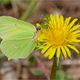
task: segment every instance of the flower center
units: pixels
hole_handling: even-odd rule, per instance
[[[51,44],[56,45],[54,46],[59,46],[63,44],[64,44],[65,41],[67,36],[66,31],[66,29],[62,28],[56,28],[58,29],[51,30],[50,34],[51,33],[49,36],[49,37]]]

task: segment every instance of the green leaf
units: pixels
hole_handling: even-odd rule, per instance
[[[29,62],[31,66],[36,66],[37,65],[37,61],[35,57],[33,56],[32,55],[29,59]]]
[[[32,24],[24,22],[25,21],[18,20],[14,18],[10,17],[2,16],[4,17],[0,17],[0,36],[2,39],[2,41],[0,47],[2,52],[10,59],[24,58],[30,55],[30,54],[34,49],[36,45],[36,42],[34,38],[36,30],[34,26]]]
[[[38,69],[32,69],[31,71],[33,75],[40,76],[38,75],[43,75],[44,74],[43,71],[42,71]]]
[[[67,76],[64,72],[63,70],[58,70],[56,76],[56,80],[69,80]]]
[[[0,4],[6,5],[10,4],[11,0],[0,0]]]

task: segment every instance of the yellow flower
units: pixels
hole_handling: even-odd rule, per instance
[[[38,32],[38,41],[42,44],[39,46],[42,50],[41,53],[45,55],[43,56],[50,58],[48,59],[52,59],[54,56],[55,54],[57,58],[61,58],[60,57],[62,54],[65,58],[70,57],[71,57],[71,54],[70,49],[74,50],[75,52],[79,54],[79,52],[77,48],[76,47],[76,43],[80,42],[80,25],[75,23],[77,22],[75,21],[79,20],[76,18],[72,21],[71,22],[71,17],[69,17],[65,19],[64,18],[63,16],[56,14],[58,15],[51,15],[53,14],[50,15],[45,18],[44,17],[44,22],[45,23],[41,24],[41,28]]]

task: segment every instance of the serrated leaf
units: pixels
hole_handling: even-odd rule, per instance
[[[4,17],[0,17],[0,36],[2,39],[2,41],[0,47],[3,53],[10,59],[24,58],[30,55],[30,54],[34,49],[36,45],[36,41],[35,41],[34,37],[36,30],[34,26],[32,24],[24,22],[20,20],[15,19],[15,18],[3,16]]]

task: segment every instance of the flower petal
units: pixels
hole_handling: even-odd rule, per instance
[[[68,47],[64,46],[65,49],[68,56],[71,57],[71,53]]]
[[[64,47],[62,45],[61,49],[63,54],[66,59],[67,55],[67,54]]]
[[[80,34],[80,30],[77,30],[73,32],[72,31],[71,35]]]
[[[49,26],[52,27],[54,27],[52,26],[56,27],[56,23],[55,18],[51,13],[50,15],[50,19],[52,19],[48,22],[50,23]],[[50,25],[54,24],[53,25],[53,26]]]
[[[72,45],[70,45],[68,44],[67,46],[72,49],[76,52],[78,53],[76,54],[79,54],[79,50]]]
[[[57,48],[56,57],[59,58],[60,58],[60,48],[61,47]]]
[[[48,57],[53,51],[52,48],[49,48],[44,55],[44,57]]]
[[[59,16],[60,18],[59,14],[56,14],[56,23],[57,27],[60,27],[60,19]]]
[[[43,48],[41,52],[43,54],[49,49],[50,45],[45,45],[47,46],[43,46]]]
[[[73,28],[71,28],[70,32],[71,32],[79,28],[80,28],[80,27],[79,23],[78,25],[73,26]]]
[[[68,25],[68,29],[72,29],[71,28],[75,23],[78,19],[76,18]]]
[[[56,50],[56,48],[52,48],[52,52],[49,56],[49,59],[52,59],[55,54]]]
[[[69,23],[71,19],[71,17],[70,17],[66,18],[66,19],[64,23],[64,27],[68,26]]]
[[[60,21],[63,28],[64,22],[64,17],[62,16],[60,16]]]
[[[72,35],[72,36],[77,39],[78,38],[80,38],[80,34],[76,34]]]
[[[73,43],[80,42],[80,40],[78,39],[74,39],[70,40],[71,44],[73,42],[75,42]]]

